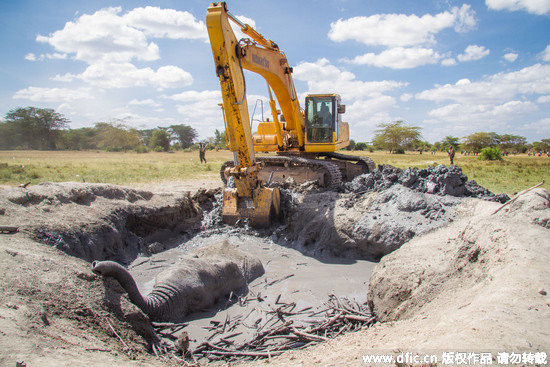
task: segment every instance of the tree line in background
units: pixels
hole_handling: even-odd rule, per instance
[[[98,122],[92,127],[68,129],[68,119],[51,109],[27,107],[11,110],[5,116],[4,121],[0,123],[0,149],[75,150],[138,151],[136,152],[164,151],[195,148],[198,134],[191,126],[183,124],[141,130],[129,127],[121,122]],[[420,127],[406,125],[402,120],[380,124],[371,143],[351,141],[346,150],[387,150],[391,153],[402,153],[413,150],[421,153],[427,151],[447,151],[452,147],[457,150],[476,155],[486,148],[499,149],[503,152],[515,154],[529,151],[538,152],[550,152],[550,139],[544,139],[530,144],[524,136],[506,134],[499,134],[492,132],[479,132],[463,137],[461,142],[458,137],[450,136],[432,144],[422,139]],[[208,149],[226,149],[225,133],[216,129],[213,136],[204,140]]]
[[[442,140],[432,144],[426,141],[422,140],[420,127],[406,125],[403,121],[396,121],[389,123],[383,123],[378,126],[372,144],[350,142],[349,150],[387,150],[391,153],[403,153],[406,151],[417,151],[421,154],[425,151],[437,152],[438,151],[448,151],[452,146],[454,150],[459,150],[467,154],[477,155],[487,148],[498,149],[504,154],[513,154],[524,153],[528,151],[537,152],[550,152],[550,139],[542,139],[536,142],[528,143],[526,138],[522,136],[509,134],[498,134],[494,132],[477,132],[466,136],[461,139],[454,136],[447,136]]]
[[[73,129],[68,129],[68,120],[60,114],[51,109],[28,107],[11,110],[5,116],[4,122],[0,122],[0,149],[74,150],[138,151],[136,152],[163,151],[194,148],[198,134],[195,129],[188,125],[182,124],[174,125],[152,129],[137,129],[129,127],[121,122],[98,122],[92,127]],[[216,130],[216,136],[205,140],[209,149],[225,147],[225,134]]]

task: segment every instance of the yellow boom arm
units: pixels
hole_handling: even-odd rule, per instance
[[[279,215],[280,197],[278,189],[263,187],[257,173],[259,168],[255,161],[254,150],[246,96],[246,86],[243,73],[242,58],[243,52],[229,23],[229,19],[235,19],[227,12],[226,3],[212,3],[208,9],[206,23],[215,63],[216,71],[221,87],[227,139],[229,148],[234,153],[235,167],[228,169],[227,174],[234,178],[236,189],[224,189],[222,216],[224,221],[231,224],[242,218],[248,218],[255,226],[264,226],[269,225],[272,217]],[[265,39],[249,27],[243,30],[255,37],[264,44],[269,46],[273,43]]]

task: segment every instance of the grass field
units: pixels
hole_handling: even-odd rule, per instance
[[[207,151],[208,164],[199,164],[198,152],[153,153],[139,154],[131,152],[125,153],[116,153],[97,151],[0,151],[0,185],[16,185],[27,182],[35,183],[47,181],[74,181],[99,182],[124,184],[188,180],[216,180],[219,176],[219,170],[222,163],[232,158],[232,153],[228,151]],[[550,179],[550,157],[530,157],[526,155],[510,156],[499,162],[480,161],[477,157],[456,155],[455,162],[469,178],[496,193],[504,192],[510,194],[537,184],[543,179]],[[370,156],[378,164],[389,164],[401,168],[412,166],[421,168],[436,164],[450,164],[446,153],[429,154],[410,153],[398,155],[378,151],[373,153],[363,152],[349,152],[350,154]],[[550,191],[550,183],[546,182],[544,187]]]

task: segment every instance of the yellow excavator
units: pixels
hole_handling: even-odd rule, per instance
[[[212,49],[216,71],[221,86],[223,115],[228,146],[235,158],[222,166],[220,173],[225,184],[230,176],[234,180],[235,188],[224,188],[222,218],[225,223],[233,224],[240,219],[249,219],[253,226],[269,226],[272,220],[280,214],[280,194],[277,188],[268,187],[271,182],[280,182],[291,178],[296,183],[314,180],[324,187],[331,189],[339,188],[343,180],[349,180],[360,174],[372,171],[376,166],[370,158],[345,155],[336,152],[349,145],[349,125],[341,119],[346,110],[338,94],[308,94],[305,99],[305,112],[300,106],[292,78],[292,70],[284,53],[275,42],[264,37],[248,24],[244,24],[229,12],[225,2],[211,3],[207,11],[206,23]],[[272,120],[261,121],[255,134],[252,133],[246,96],[246,82],[243,69],[259,74],[266,79]],[[237,39],[229,21],[234,22],[249,38]],[[255,152],[276,152],[278,155],[256,156]],[[276,107],[274,94],[279,104],[280,112]]]

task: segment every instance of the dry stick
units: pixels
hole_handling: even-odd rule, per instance
[[[522,191],[517,194],[511,199],[507,202],[501,206],[490,215],[492,215],[496,214],[498,212],[503,208],[513,202],[520,196],[538,187],[542,186],[545,182],[544,178],[540,183],[532,187]]]
[[[311,341],[326,341],[330,339],[324,337],[307,333],[298,331],[294,327],[292,331],[292,332],[298,336]]]
[[[284,277],[277,280],[275,280],[266,284],[266,286],[271,286],[277,283],[287,279],[294,276],[294,274],[289,274],[291,275],[288,275]]]
[[[151,322],[151,323],[154,328],[163,329],[179,327],[184,327],[188,325],[188,323],[181,323],[161,322]]]
[[[2,225],[4,226],[0,226],[0,232],[4,232],[13,233],[18,231],[19,229],[19,227],[18,226],[14,226]]]
[[[342,317],[343,313],[342,311],[335,316],[330,319],[325,323],[322,324],[322,325],[307,331],[310,333],[314,332],[327,328],[332,325],[339,319]]]
[[[357,321],[366,323],[370,323],[374,321],[375,319],[375,317],[368,317],[352,315],[344,315],[344,318],[348,320]]]
[[[283,353],[283,351],[261,352],[253,352],[231,351],[227,351],[229,352],[218,350],[214,350],[212,351],[204,351],[203,354],[211,354],[225,356],[237,356],[252,357],[269,357],[278,355]]]
[[[105,319],[107,322],[110,328],[113,332],[115,335],[128,350],[132,350],[131,349],[123,340],[115,330],[108,319]]]

